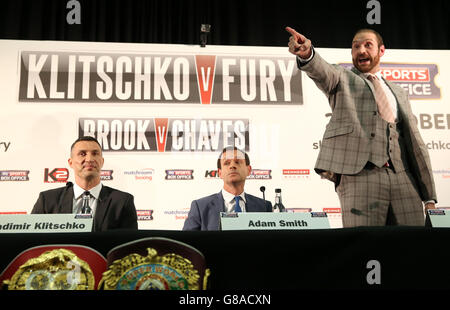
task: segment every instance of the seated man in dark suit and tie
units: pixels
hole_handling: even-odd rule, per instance
[[[66,186],[41,192],[37,201],[33,207],[32,214],[69,213],[91,213],[94,219],[93,224],[93,231],[104,231],[114,229],[138,229],[137,215],[134,203],[134,199],[132,195],[103,185],[100,181],[100,172],[104,162],[101,148],[97,140],[91,137],[81,137],[74,142],[71,147],[71,154],[68,160],[69,166],[73,169],[75,176],[75,184],[68,182]]]
[[[268,201],[262,199],[243,192],[246,179],[251,171],[249,155],[235,147],[226,147],[222,152],[217,161],[218,173],[224,184],[222,190],[218,193],[192,201],[188,217],[185,221],[183,230],[219,230],[220,212],[272,212],[272,204]]]

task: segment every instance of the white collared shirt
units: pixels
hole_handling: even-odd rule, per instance
[[[224,201],[225,208],[225,212],[234,212],[235,202],[234,197],[236,196],[223,189],[222,190],[222,194]],[[242,212],[246,212],[245,205],[246,207],[245,192],[243,192],[239,195],[241,198],[239,201],[239,205],[241,208]]]
[[[73,207],[72,212],[76,214],[81,213],[82,203],[82,197],[85,190],[79,186],[75,183],[73,187],[74,192]],[[91,196],[89,201],[89,205],[92,211],[92,216],[93,214],[94,216],[97,205],[101,189],[102,189],[102,185],[100,182],[99,184],[89,190]]]
[[[379,80],[385,94],[390,105],[395,118],[398,119],[398,112],[397,101],[395,96],[392,91],[386,83],[381,74],[381,70],[380,70],[373,75],[376,75],[378,79]],[[369,77],[367,76],[371,74],[369,73],[362,73],[367,77]]]

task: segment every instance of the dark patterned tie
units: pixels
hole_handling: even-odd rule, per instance
[[[90,214],[92,210],[91,209],[89,205],[90,199],[90,193],[89,191],[85,191],[83,194],[82,199],[82,206],[81,213],[84,214]]]
[[[237,212],[242,212],[242,210],[239,204],[239,201],[241,197],[240,196],[236,196],[234,197],[235,203],[235,207],[234,211]]]
[[[381,117],[388,122],[393,123],[395,122],[395,117],[392,110],[385,93],[378,78],[374,75],[370,74],[368,78],[372,83],[374,87],[375,93],[375,97],[379,112]]]

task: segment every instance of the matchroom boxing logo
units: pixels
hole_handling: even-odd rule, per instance
[[[436,85],[435,80],[438,73],[438,66],[435,64],[405,64],[383,63],[380,66],[382,76],[388,81],[396,83],[404,89],[408,94],[410,99],[441,99],[441,93],[440,88]],[[347,63],[341,63],[341,65],[349,69],[354,65]]]
[[[294,57],[265,56],[216,55],[142,54],[116,54],[42,51],[22,51],[20,59],[20,73],[19,102],[51,101],[60,102],[138,102],[151,103],[250,104],[291,105],[303,105],[301,82],[301,73],[297,68]]]
[[[103,151],[136,152],[217,152],[228,146],[235,146],[242,150],[249,151],[249,119],[185,119],[163,118],[122,119],[102,118],[80,118],[79,123],[79,137],[86,136],[91,136],[97,139]]]

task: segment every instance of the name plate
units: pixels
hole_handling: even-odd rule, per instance
[[[428,210],[426,220],[426,226],[439,227],[450,227],[450,212],[449,210],[439,209],[430,209],[432,210]]]
[[[296,213],[288,212],[284,213],[256,212],[228,213],[221,212],[221,230],[288,230],[311,229],[325,229],[330,228],[329,221],[326,212],[306,212]]]
[[[89,215],[71,214],[8,214],[6,215],[0,215],[0,233],[49,233],[53,232],[57,233],[68,232],[92,232],[93,217]]]

